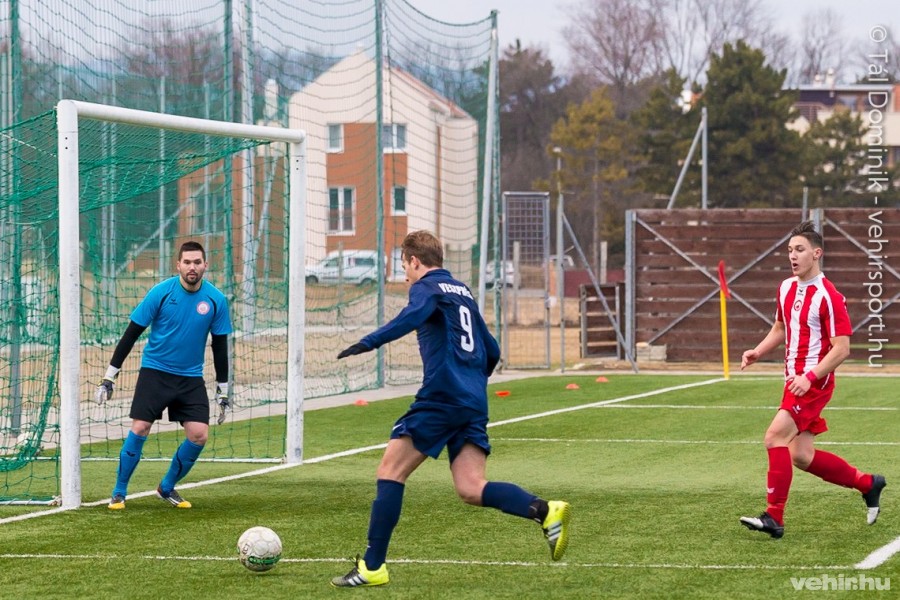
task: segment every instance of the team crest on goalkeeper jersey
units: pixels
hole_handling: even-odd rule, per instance
[[[206,315],[210,311],[210,307],[209,303],[205,301],[200,301],[197,305],[196,309],[198,314],[202,315]]]

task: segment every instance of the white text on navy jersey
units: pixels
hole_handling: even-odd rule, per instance
[[[464,296],[473,299],[473,298],[469,290],[465,286],[459,285],[455,285],[444,283],[439,283],[438,285],[444,293],[452,293]]]

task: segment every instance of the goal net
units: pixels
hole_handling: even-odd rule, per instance
[[[212,426],[202,459],[298,462],[301,458],[302,338],[304,295],[305,140],[301,131],[174,116],[64,100],[55,109],[0,132],[0,198],[0,442],[0,503],[60,502],[67,507],[80,504],[83,484],[90,495],[102,497],[111,483],[122,440],[130,428],[129,409],[146,336],[142,336],[123,366],[111,402],[94,404],[94,390],[135,307],[152,286],[173,274],[179,245],[190,238],[204,244],[209,265],[206,277],[229,297],[234,330],[231,347],[234,408],[222,426]],[[179,425],[162,417],[144,448],[144,460],[169,460],[182,435]],[[102,483],[91,480],[90,463],[104,461]],[[214,382],[211,353],[208,349],[206,382]]]

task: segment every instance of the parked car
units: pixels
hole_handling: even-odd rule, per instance
[[[507,287],[511,287],[518,286],[519,282],[519,278],[513,262],[509,260],[500,261],[502,268],[500,279],[501,284]],[[489,260],[486,266],[485,279],[485,286],[490,289],[495,285],[495,281],[499,278],[495,277],[496,261]]]
[[[370,250],[346,250],[330,252],[323,260],[316,264],[307,266],[305,272],[306,283],[316,283],[331,284],[348,283],[362,285],[372,284],[378,281],[377,260],[377,252]]]

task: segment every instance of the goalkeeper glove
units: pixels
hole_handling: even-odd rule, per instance
[[[230,408],[231,404],[229,397],[228,390],[229,386],[228,382],[221,383],[217,383],[215,399],[219,407],[219,414],[217,420],[217,424],[221,425],[224,421],[226,416],[226,411]]]
[[[337,355],[337,358],[340,359],[350,356],[364,353],[370,351],[371,349],[361,343],[356,343],[342,351]]]
[[[99,383],[95,393],[95,400],[99,405],[111,399],[114,388],[114,382],[118,375],[120,369],[117,368],[110,365],[108,368],[106,373]]]

